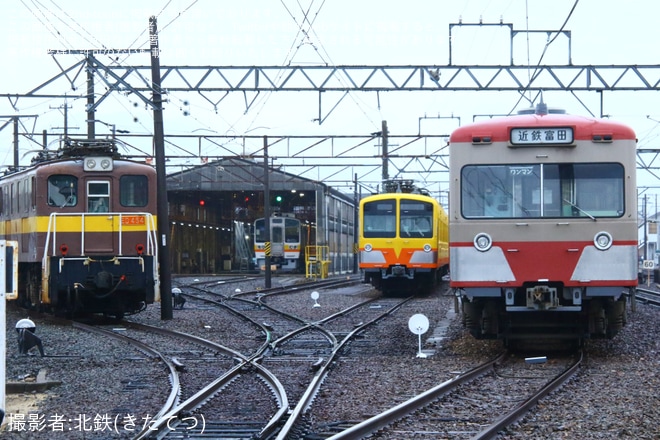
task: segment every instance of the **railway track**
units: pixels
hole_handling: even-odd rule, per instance
[[[526,399],[516,395],[514,399],[517,403],[507,405],[506,401],[512,402],[511,396],[497,396],[498,391],[489,394],[489,381],[497,381],[503,377],[501,363],[511,364],[511,360],[506,360],[507,354],[503,353],[496,358],[482,364],[373,417],[333,435],[316,434],[316,438],[326,438],[335,440],[360,438],[370,435],[374,438],[421,435],[459,438],[463,437],[482,440],[491,439],[508,426],[521,418],[544,397],[557,389],[576,374],[582,361],[581,354],[543,385],[532,389]],[[482,422],[481,412],[493,414],[492,401],[497,402],[498,415],[486,423]],[[524,371],[525,376],[519,376],[511,372],[506,373],[508,377],[517,380],[529,376],[529,370]],[[528,382],[538,382],[540,377],[534,376]],[[545,381],[547,377],[539,380]]]
[[[236,292],[233,283],[224,283],[224,294],[207,296],[230,308],[190,299],[183,310],[175,309],[175,319],[163,322],[156,308],[130,319],[165,329],[176,329],[230,349],[226,352],[177,337],[157,334],[155,329],[140,330],[128,324],[105,329],[152,345],[176,367],[181,391],[161,435],[167,438],[190,437],[274,439],[304,396],[321,366],[351,331],[395,305],[396,298],[382,298],[365,286],[333,289],[320,289],[317,308],[308,290],[293,290],[288,293]],[[417,359],[417,337],[408,330],[408,317],[419,312],[427,313],[436,329],[443,312],[452,308],[451,296],[438,295],[408,301],[386,318],[356,334],[331,363],[314,396],[295,422],[290,422],[290,438],[330,438],[400,406],[494,356],[499,346],[457,335],[456,320],[449,316],[453,328],[432,355],[435,335],[425,334],[427,358]],[[37,334],[43,338],[47,356],[18,356],[8,347],[8,378],[14,379],[25,373],[44,371],[46,379],[62,380],[62,385],[39,404],[38,412],[47,423],[41,432],[20,423],[21,417],[12,409],[7,419],[15,421],[11,429],[34,438],[58,438],[51,420],[58,414],[68,415],[71,438],[103,438],[108,429],[101,425],[86,431],[74,421],[77,417],[129,412],[140,415],[169,414],[161,409],[170,394],[170,380],[164,362],[157,356],[101,336],[85,336],[83,330],[50,322],[31,314],[37,325]],[[557,428],[551,420],[562,417],[561,435],[570,432],[573,437],[583,426],[600,433],[633,432],[644,438],[644,433],[655,432],[643,414],[653,414],[653,368],[646,368],[654,361],[650,354],[635,361],[635,355],[658,346],[655,340],[637,343],[642,337],[636,330],[634,338],[610,344],[594,343],[586,347],[591,362],[581,369],[581,379],[566,385],[567,391],[553,396],[552,413],[546,410],[545,400],[524,421],[505,430],[507,437],[516,438],[556,438]],[[502,393],[495,384],[484,402],[477,396],[499,376],[522,376],[554,369],[558,361],[550,357],[546,364],[528,365],[523,374],[517,374],[502,361],[478,378],[471,393],[453,392],[368,435],[373,438],[464,438],[476,436],[502,413],[487,416],[488,411],[523,402],[531,393]],[[236,375],[201,403],[198,409],[184,409],[181,404],[243,362]],[[278,397],[254,365],[243,361],[251,357],[280,382],[288,402]],[[641,403],[625,420],[637,420],[635,427],[623,431],[622,411],[631,395],[633,389]],[[654,317],[655,308],[642,304],[630,324],[629,333]],[[10,309],[7,331],[13,333],[13,323],[25,316]],[[120,438],[135,438],[135,431],[119,425]],[[644,386],[636,386],[634,380],[646,373]],[[596,390],[607,376],[607,391]],[[589,401],[595,410],[584,409],[580,403]],[[438,410],[438,402],[455,406]],[[248,319],[228,310],[243,311]],[[151,429],[145,438],[157,438]],[[264,355],[257,355],[262,346],[266,347]],[[614,398],[615,407],[604,404]],[[278,410],[283,410],[281,419],[275,417]],[[462,428],[449,425],[467,422]],[[288,313],[291,317],[280,316],[277,311]],[[237,281],[245,291],[245,282]]]
[[[660,292],[656,290],[647,289],[638,287],[636,290],[635,299],[636,301],[658,307],[660,307]]]
[[[185,432],[187,439],[211,435],[215,438],[236,438],[239,428],[243,437],[288,439],[304,428],[306,415],[332,366],[349,344],[353,342],[366,330],[413,298],[384,299],[376,298],[355,298],[328,315],[325,309],[322,316],[296,316],[286,312],[286,303],[299,301],[310,293],[299,286],[287,289],[273,289],[266,292],[242,292],[231,295],[215,295],[210,286],[194,286],[195,294],[186,293],[192,304],[199,301],[229,310],[250,325],[259,327],[264,339],[260,345],[236,356],[237,365],[223,375],[224,379],[220,385],[198,394],[205,396],[188,405],[187,401],[174,408],[152,427],[158,430],[140,438],[177,438],[179,434],[168,431],[174,416],[203,410],[206,415],[204,427],[186,427]],[[232,408],[231,401],[245,400],[244,395],[251,395],[250,401],[264,401],[262,397],[256,397],[261,383],[268,383],[266,388],[272,396],[270,408],[262,402],[255,404],[252,411],[245,410],[240,417],[240,422],[218,408]],[[339,283],[322,283],[326,287],[346,284],[345,279]],[[235,386],[239,378],[247,380],[243,385]],[[319,288],[319,282],[309,285],[315,289]],[[377,307],[370,307],[376,300],[380,303]]]

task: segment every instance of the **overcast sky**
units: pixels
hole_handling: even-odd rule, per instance
[[[571,40],[559,36],[546,51],[543,64],[607,65],[660,64],[657,46],[660,41],[660,2],[653,0],[579,0],[528,1],[520,0],[411,0],[407,2],[375,0],[119,0],[109,1],[65,0],[5,0],[0,22],[3,43],[0,48],[4,69],[0,69],[0,93],[25,93],[59,73],[57,64],[46,52],[50,49],[148,48],[148,16],[158,16],[161,65],[271,66],[292,65],[446,65],[449,60],[449,23],[512,23],[515,30],[560,30],[571,30]],[[209,103],[192,93],[171,94],[164,115],[166,133],[198,133],[204,130],[225,134],[361,134],[380,130],[381,120],[387,120],[391,133],[412,135],[418,131],[419,118],[426,115],[460,116],[463,123],[471,121],[474,114],[509,113],[520,99],[517,93],[414,92],[352,93],[321,126],[313,119],[319,116],[317,93],[264,93],[247,113],[241,93],[226,99],[216,112]],[[510,48],[506,29],[491,27],[463,27],[456,30],[451,56],[455,65],[509,64]],[[656,92],[612,92],[605,94],[604,113],[630,124],[637,132],[642,147],[656,148],[659,116]],[[98,108],[97,118],[134,133],[152,133],[153,125],[150,113],[132,97],[115,94]],[[0,115],[38,114],[36,121],[26,120],[27,129],[39,132],[63,126],[62,100],[21,99],[15,111],[5,99],[0,105]],[[595,93],[580,93],[577,98],[568,93],[555,93],[545,99],[552,106],[565,108],[572,113],[587,114],[584,105],[597,115],[601,97]],[[532,38],[516,37],[512,55],[516,64],[536,65],[547,40],[545,34],[532,34]],[[69,127],[80,127],[79,133],[85,133],[84,99],[69,100]],[[11,163],[11,127],[0,132],[0,164]],[[148,65],[149,55],[133,55],[120,61],[127,65]],[[62,55],[55,59],[66,68],[80,59],[77,55]],[[438,134],[452,129],[450,125],[428,128]],[[76,79],[76,86],[83,90],[85,77]],[[63,86],[60,93],[80,94]]]

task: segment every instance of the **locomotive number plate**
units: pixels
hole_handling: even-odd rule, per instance
[[[142,225],[146,224],[146,221],[145,216],[122,216],[122,225]]]

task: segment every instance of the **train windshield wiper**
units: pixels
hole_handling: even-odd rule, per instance
[[[584,214],[590,218],[594,221],[596,221],[596,218],[592,215],[575,204],[566,199],[563,199],[563,201],[567,203],[576,209],[580,212]]]

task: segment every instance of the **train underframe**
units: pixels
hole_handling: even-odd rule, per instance
[[[626,325],[626,297],[623,293],[629,287],[571,288],[563,288],[559,286],[524,286],[519,288],[491,289],[491,296],[476,296],[473,289],[455,289],[461,301],[463,324],[476,339],[501,339],[505,341],[537,338],[541,337],[549,339],[575,339],[579,341],[586,339],[611,339]],[[589,295],[591,289],[599,295]],[[494,290],[499,291],[499,295],[493,295]]]
[[[49,259],[48,271],[42,272],[42,265],[38,263],[24,263],[20,264],[19,293],[19,304],[26,308],[46,311],[68,317],[79,317],[91,314],[102,314],[119,319],[126,315],[134,314],[145,309],[147,305],[154,302],[156,285],[153,267],[153,257],[147,256],[121,258],[113,256],[96,256],[92,258],[75,258],[53,257]],[[42,289],[47,289],[47,301],[42,300]]]
[[[429,269],[411,268],[401,265],[394,265],[387,268],[377,269],[364,269],[364,275],[363,282],[371,285],[385,295],[408,294],[421,292],[426,294],[431,292],[438,284],[447,273],[447,267],[444,266],[439,269]]]
[[[304,262],[299,258],[286,258],[282,256],[270,256],[270,262],[271,266],[274,266],[276,270],[284,272],[299,272],[304,271]],[[257,269],[261,271],[265,271],[265,258],[256,258]]]

